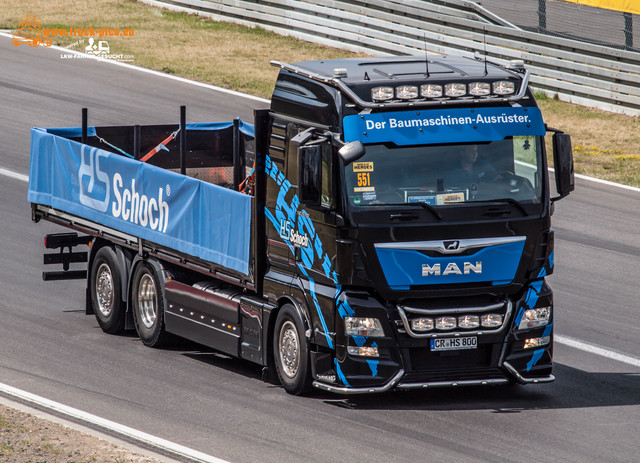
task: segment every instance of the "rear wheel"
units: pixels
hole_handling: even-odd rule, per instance
[[[120,269],[118,265],[115,251],[111,247],[105,246],[98,250],[93,261],[89,286],[93,308],[98,323],[104,332],[114,334],[121,332],[123,330],[125,321],[125,304],[122,298]]]
[[[303,323],[294,307],[287,303],[280,310],[277,317],[273,341],[274,361],[279,379],[284,389],[290,394],[299,395],[303,394],[310,389],[311,383],[309,352],[309,346],[304,334]]]
[[[132,281],[132,300],[134,321],[138,335],[144,344],[151,347],[159,347],[166,341],[167,335],[164,329],[164,313],[163,300],[159,281],[153,268],[148,263],[142,263],[135,270]]]

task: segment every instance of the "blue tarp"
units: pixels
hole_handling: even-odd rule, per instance
[[[164,169],[64,138],[78,132],[79,128],[61,129],[32,128],[28,198],[30,202],[49,206],[146,240],[249,275],[251,219],[251,197],[241,193],[172,172]],[[201,125],[189,129],[212,130],[213,125]],[[248,124],[243,124],[247,133],[254,128]]]

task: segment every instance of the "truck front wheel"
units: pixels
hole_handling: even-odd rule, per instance
[[[132,281],[132,299],[134,320],[137,332],[142,342],[146,345],[152,347],[159,347],[165,342],[167,334],[164,329],[164,313],[163,300],[158,279],[153,268],[148,263],[141,263],[135,270]]]
[[[89,285],[92,303],[97,321],[104,332],[112,334],[117,334],[123,330],[125,321],[125,304],[122,298],[120,268],[118,265],[115,251],[111,247],[105,246],[98,250],[93,261]]]
[[[274,361],[279,379],[284,389],[290,394],[301,395],[308,391],[311,385],[309,350],[308,343],[304,335],[303,323],[294,307],[287,303],[280,310],[277,316],[273,341]]]

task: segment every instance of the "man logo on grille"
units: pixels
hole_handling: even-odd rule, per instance
[[[453,241],[443,241],[444,249],[448,251],[453,251],[458,250],[460,245],[460,241],[455,240]]]

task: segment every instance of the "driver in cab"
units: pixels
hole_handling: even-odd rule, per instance
[[[495,169],[488,163],[482,159],[478,159],[478,150],[476,144],[461,145],[459,153],[459,164],[449,173],[449,184],[470,185],[480,182],[488,175],[495,172]]]

